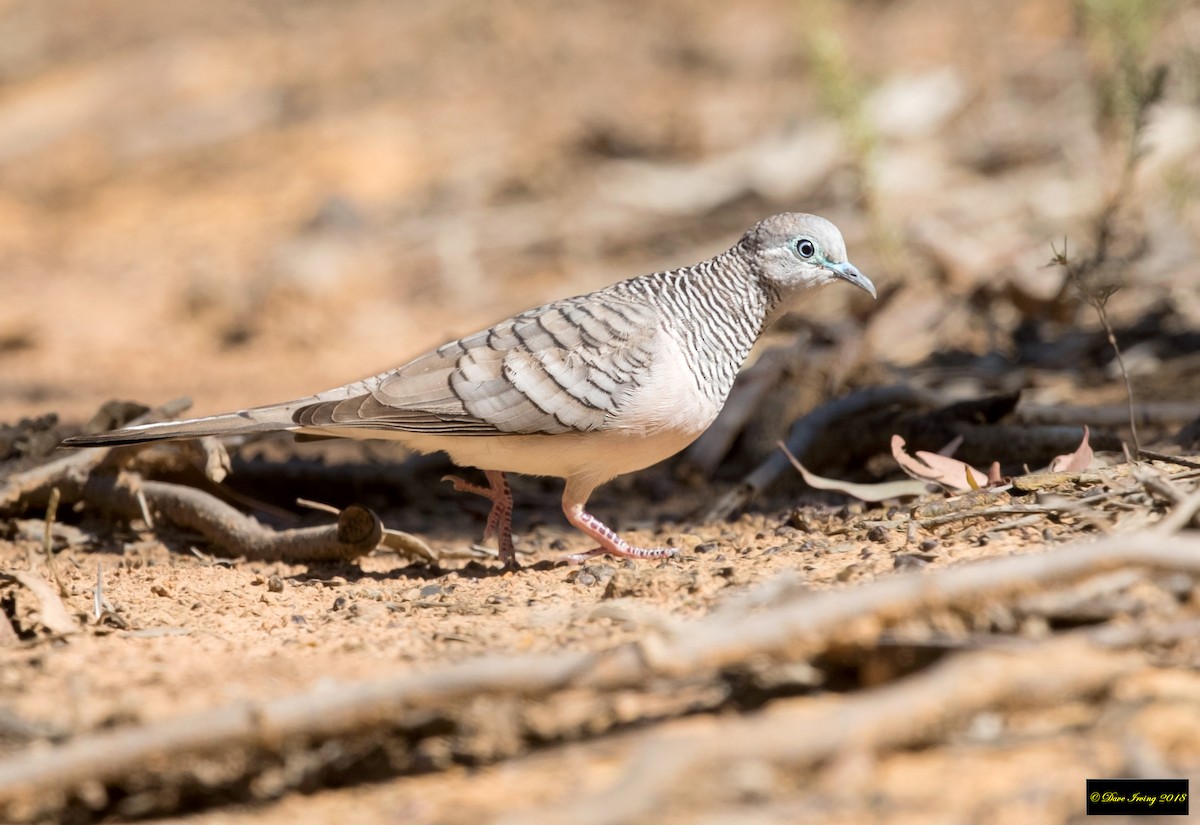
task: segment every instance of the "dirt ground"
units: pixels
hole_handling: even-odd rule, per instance
[[[1200,538],[1194,516],[1200,505],[1200,7],[1170,0],[969,2],[492,3],[13,0],[0,3],[0,625],[0,819],[43,822],[335,823],[432,822],[1081,822],[1087,777],[1200,775]],[[55,476],[64,499],[48,529],[46,493],[17,490],[113,397],[155,406],[186,395],[196,416],[298,397],[374,373],[528,306],[717,253],[760,217],[784,210],[819,212],[842,228],[852,260],[879,286],[880,299],[829,288],[766,335],[715,430],[677,458],[598,490],[592,509],[634,542],[680,548],[665,562],[560,561],[591,546],[561,518],[557,480],[514,478],[520,571],[502,571],[482,538],[485,505],[439,481],[451,465],[388,445],[266,440],[229,445],[232,473],[218,485],[201,472],[212,452],[133,456]],[[350,561],[265,560],[86,485],[89,471],[104,484],[128,477],[210,491],[275,530],[332,523],[295,499],[370,507],[387,527],[412,534]],[[1084,469],[955,497],[937,491],[873,504],[805,486],[791,467],[756,476],[784,438],[814,472],[864,483],[900,477],[889,439],[934,452],[961,435],[957,458],[1017,478],[1076,448],[1086,424],[1097,455]],[[1065,242],[1068,266],[1046,266]]]

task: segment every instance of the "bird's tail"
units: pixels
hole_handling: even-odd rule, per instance
[[[213,436],[237,435],[297,429],[298,425],[291,417],[296,405],[282,404],[230,413],[186,420],[143,424],[95,434],[69,437],[62,442],[63,447],[107,447],[129,445],[154,441],[191,439]]]

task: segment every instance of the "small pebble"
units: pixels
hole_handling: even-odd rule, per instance
[[[421,598],[428,598],[440,595],[444,592],[443,586],[436,584],[430,584],[420,588],[419,593]]]
[[[939,545],[939,539],[930,538],[922,541],[919,547],[920,550],[927,553],[937,549]]]
[[[840,582],[845,582],[849,580],[861,570],[861,566],[857,564],[852,564],[840,570],[836,576],[836,579]]]
[[[803,532],[812,532],[813,526],[807,514],[801,511],[797,510],[788,517],[787,524],[797,530]]]
[[[344,609],[348,603],[348,599],[344,596],[338,596],[334,601],[331,610],[338,611]]]
[[[267,587],[269,592],[278,593],[282,592],[284,589],[284,583],[281,577],[277,575],[271,575],[267,581]]]
[[[871,527],[867,534],[867,538],[872,542],[881,543],[886,542],[888,535],[888,531],[880,525],[876,525]]]

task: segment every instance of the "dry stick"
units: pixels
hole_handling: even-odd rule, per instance
[[[1109,240],[1111,236],[1111,222],[1115,215],[1120,195],[1120,190],[1106,208],[1098,224],[1097,235],[1097,248],[1091,257],[1081,263],[1072,262],[1068,256],[1066,240],[1060,253],[1055,248],[1052,263],[1065,267],[1068,276],[1095,311],[1106,333],[1107,339],[1114,352],[1125,385],[1126,393],[1128,422],[1134,446],[1134,453],[1140,452],[1141,448],[1137,427],[1137,417],[1131,380],[1105,307],[1111,292],[1104,295],[1097,294],[1086,282],[1086,274],[1100,267],[1107,258]]]
[[[17,514],[28,506],[42,506],[47,503],[54,487],[60,487],[63,499],[68,502],[78,500],[80,492],[90,473],[108,459],[114,448],[96,448],[77,451],[24,472],[12,476],[0,485],[0,515]],[[168,402],[129,422],[130,425],[154,422],[174,418],[191,406],[190,399],[182,398]]]
[[[1108,537],[1093,543],[1077,543],[1040,554],[990,559],[930,573],[912,573],[870,583],[855,589],[820,592],[772,611],[753,614],[736,620],[727,616],[703,620],[659,651],[653,666],[661,673],[688,673],[702,666],[720,668],[751,655],[778,655],[791,660],[837,645],[870,642],[874,637],[874,625],[911,616],[916,613],[1039,588],[1045,588],[1088,575],[1129,566],[1200,573],[1200,537],[1168,536],[1149,533]],[[629,674],[629,649],[618,648],[592,671],[588,682],[616,683]]]
[[[60,597],[64,597],[68,594],[57,569],[55,562],[53,548],[53,526],[61,496],[58,487],[53,487],[50,492],[44,520],[43,549],[46,564],[55,582]]]
[[[724,668],[752,659],[796,661],[835,646],[875,643],[882,625],[920,613],[1048,587],[1084,576],[1128,566],[1200,573],[1200,538],[1143,534],[1063,547],[1043,554],[992,559],[931,572],[900,575],[852,589],[815,593],[773,609],[738,617],[722,611],[682,627],[678,634],[647,644],[634,642],[604,653],[491,656],[415,674],[371,682],[347,683],[332,691],[326,686],[263,702],[235,704],[124,729],[83,735],[66,744],[0,758],[0,812],[24,795],[66,791],[84,781],[114,782],[136,773],[144,778],[153,765],[179,764],[197,753],[248,746],[277,751],[288,737],[347,736],[374,730],[381,723],[403,728],[405,708],[417,711],[407,724],[418,726],[428,721],[431,710],[453,718],[463,714],[467,699],[490,694],[542,697],[563,689],[643,689],[652,681],[719,679]]]
[[[1192,524],[1200,510],[1200,492],[1193,492],[1178,503],[1175,508],[1160,521],[1155,527],[1155,532],[1161,534],[1172,534]]]
[[[1135,454],[1141,451],[1141,445],[1137,427],[1136,407],[1131,379],[1106,310],[1102,302],[1097,301],[1094,305],[1107,335],[1107,339],[1114,352],[1126,388],[1130,431],[1133,444],[1133,450]],[[1082,289],[1087,289],[1082,285],[1082,281],[1077,281]]]
[[[1166,499],[1173,504],[1177,504],[1187,497],[1187,493],[1181,489],[1163,473],[1150,465],[1140,464],[1133,467],[1131,474],[1148,492],[1154,493]]]
[[[1086,406],[1021,404],[1016,411],[1018,421],[1030,424],[1049,424],[1081,426],[1087,424],[1094,428],[1112,427],[1128,422],[1128,404],[1116,405]],[[1153,426],[1184,423],[1200,418],[1200,404],[1193,402],[1147,402],[1139,405],[1137,420],[1140,424]],[[1161,460],[1171,460],[1167,456]]]
[[[681,725],[640,735],[640,744],[618,784],[559,810],[534,811],[501,819],[505,825],[527,822],[602,825],[632,821],[664,810],[666,803],[698,788],[711,790],[730,787],[725,774],[746,759],[786,763],[794,770],[814,766],[847,751],[874,751],[921,744],[980,713],[1004,705],[1047,706],[1082,698],[1108,687],[1144,664],[1141,655],[1097,651],[1080,638],[1056,639],[1033,648],[966,652],[907,679],[845,698],[836,697],[782,700],[762,714],[721,722],[718,729]]]
[[[1159,461],[1185,467],[1196,469],[1200,469],[1200,461],[1192,459],[1162,453],[1150,450],[1142,449],[1139,452],[1139,456],[1146,459]]]
[[[931,527],[977,517],[988,517],[1017,514],[1045,514],[1061,512],[1066,508],[1053,506],[1014,504],[1008,505],[958,511],[931,517],[914,519],[915,523],[922,527]]]
[[[259,561],[348,561],[365,555],[377,547],[384,528],[375,513],[360,505],[352,505],[341,512],[337,524],[277,531],[268,528],[205,492],[194,488],[158,481],[147,481],[128,474],[118,477],[100,476],[89,479],[84,490],[86,498],[94,505],[127,518],[141,518],[142,511],[139,499],[143,497],[149,508],[179,528],[199,532],[215,547],[229,554]]]
[[[275,750],[291,736],[335,736],[384,724],[397,725],[410,705],[450,707],[479,692],[514,693],[540,693],[565,684],[589,656],[583,653],[558,654],[480,659],[425,674],[341,686],[335,691],[327,686],[264,702],[244,702],[119,730],[86,735],[59,747],[14,755],[0,761],[0,813],[23,794],[41,794],[69,789],[87,781],[114,781],[125,775],[147,772],[149,758],[166,765],[185,755],[249,746]],[[426,723],[430,716],[417,713]]]
[[[793,424],[786,442],[789,451],[803,461],[812,446],[834,423],[867,410],[900,403],[914,404],[926,398],[921,393],[907,386],[892,386],[872,388],[856,392],[816,408]],[[735,488],[725,495],[710,509],[705,518],[709,520],[725,519],[742,508],[790,468],[789,459],[780,451],[773,452]]]

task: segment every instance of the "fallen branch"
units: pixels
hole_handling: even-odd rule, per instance
[[[967,723],[975,714],[1009,706],[1040,707],[1077,700],[1107,689],[1144,664],[1139,654],[1099,651],[1078,638],[1066,638],[1019,649],[967,652],[898,682],[846,698],[829,697],[782,700],[760,715],[720,723],[718,728],[686,722],[637,736],[623,776],[613,785],[560,809],[540,810],[504,818],[505,825],[528,822],[544,825],[606,825],[651,818],[684,795],[697,809],[713,804],[711,797],[732,786],[729,773],[747,762],[786,763],[792,771],[813,767],[851,749],[868,753],[923,744]]]
[[[1013,504],[957,511],[924,518],[913,519],[921,527],[927,528],[972,518],[986,518],[1005,515],[1024,514],[1045,514],[1062,512],[1067,508],[1061,507],[1032,504]]]
[[[956,606],[977,608],[980,601],[1039,591],[1097,573],[1128,567],[1200,573],[1200,537],[1144,535],[1115,537],[1035,555],[993,559],[932,572],[900,575],[852,589],[812,593],[768,610],[739,615],[723,610],[690,624],[676,624],[674,634],[652,637],[602,653],[562,652],[546,655],[491,656],[418,674],[342,685],[333,691],[326,685],[265,702],[236,704],[125,729],[83,735],[61,746],[23,750],[0,760],[0,815],[57,806],[80,783],[119,783],[133,776],[143,785],[157,774],[188,764],[193,757],[240,748],[279,754],[287,741],[317,748],[322,738],[389,735],[419,738],[431,718],[462,721],[473,699],[508,696],[516,720],[523,701],[532,709],[563,691],[630,689],[671,693],[704,681],[720,683],[727,671],[750,662],[795,662],[832,648],[875,644],[888,624]],[[1060,669],[1040,663],[1021,673],[1046,675]],[[706,694],[709,707],[717,707],[727,693],[719,689]],[[616,723],[597,718],[588,730],[599,734]],[[696,699],[682,704],[677,712],[696,711],[701,706]],[[990,680],[971,680],[972,689],[985,692]],[[1070,672],[1050,684],[1074,684]]]
[[[128,473],[118,477],[96,476],[86,482],[84,497],[94,506],[127,519],[142,518],[141,497],[152,512],[180,529],[198,531],[215,549],[232,556],[242,556],[255,561],[290,561],[294,562],[347,561],[363,556],[375,549],[383,535],[383,525],[375,514],[361,505],[352,505],[339,513],[337,524],[277,531],[270,529],[207,493],[197,489],[165,482],[144,480]]]
[[[1063,425],[1081,426],[1086,424],[1094,428],[1106,428],[1129,424],[1128,405],[1085,406],[1022,404],[1017,409],[1017,416],[1020,421],[1032,424]],[[1150,402],[1139,404],[1135,412],[1135,422],[1147,426],[1161,426],[1184,423],[1200,416],[1200,403],[1190,402]]]
[[[1140,449],[1138,455],[1148,460],[1154,460],[1194,469],[1200,469],[1200,462],[1193,458],[1188,458],[1179,456],[1175,456],[1159,452],[1145,449]]]

